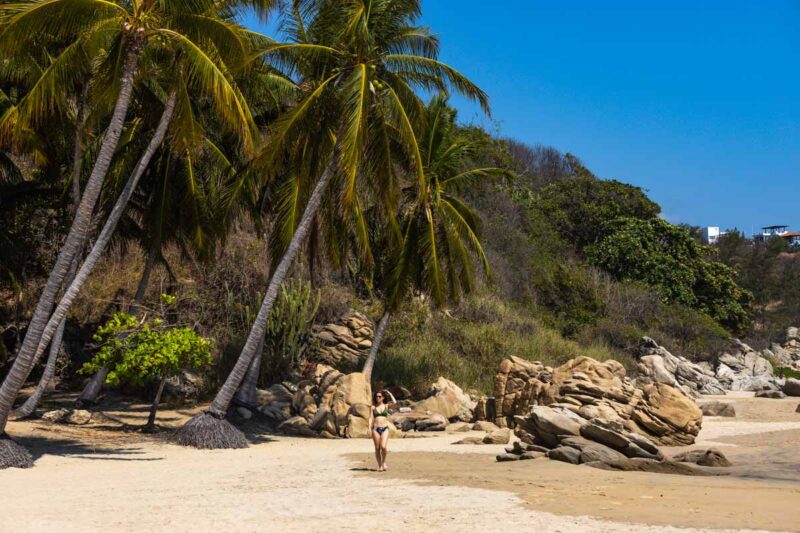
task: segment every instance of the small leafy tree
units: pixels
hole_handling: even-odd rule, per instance
[[[184,368],[199,369],[211,363],[211,341],[199,335],[191,328],[169,325],[160,315],[148,320],[146,313],[141,320],[126,312],[119,312],[97,330],[93,338],[101,346],[94,358],[83,366],[81,373],[90,374],[104,367],[110,369],[105,382],[115,385],[124,382],[136,386],[143,386],[154,380],[160,380],[145,430],[152,430],[155,426],[156,414],[166,380]],[[174,303],[174,296],[162,295],[162,315],[165,307]]]

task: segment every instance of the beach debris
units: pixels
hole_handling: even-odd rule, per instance
[[[76,425],[85,425],[92,421],[92,413],[86,410],[78,409],[70,409],[62,408],[47,412],[42,415],[42,420],[53,423]]]

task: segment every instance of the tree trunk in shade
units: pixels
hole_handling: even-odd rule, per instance
[[[4,432],[14,402],[36,361],[43,352],[64,317],[60,316],[52,326],[48,339],[44,341],[45,331],[49,325],[49,318],[59,290],[63,284],[73,260],[82,250],[87,238],[94,209],[102,189],[104,180],[110,166],[122,132],[132,94],[137,65],[144,44],[142,40],[131,36],[126,44],[125,58],[122,67],[119,93],[108,127],[67,237],[41,294],[19,353],[0,388],[0,435]]]
[[[371,382],[371,376],[382,339],[389,321],[390,314],[387,310],[383,315],[380,320],[373,339],[371,348],[363,368],[362,373],[366,376],[367,382]]]

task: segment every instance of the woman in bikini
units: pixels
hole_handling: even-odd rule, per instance
[[[393,404],[397,402],[390,392],[384,390],[375,392],[373,398],[373,407],[369,422],[369,427],[375,448],[375,453],[378,464],[378,471],[385,471],[388,469],[386,463],[386,458],[388,450],[389,430],[389,404]],[[388,402],[389,398],[392,402]]]

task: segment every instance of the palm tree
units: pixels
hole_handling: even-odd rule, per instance
[[[457,195],[474,180],[506,176],[511,175],[506,169],[491,167],[476,167],[473,162],[482,144],[459,132],[454,110],[448,106],[446,96],[440,95],[433,98],[425,110],[425,118],[418,142],[424,165],[424,180],[421,188],[419,182],[413,182],[404,189],[404,200],[398,216],[400,232],[393,228],[387,231],[388,260],[384,263],[383,290],[385,297],[385,310],[378,324],[371,348],[362,371],[370,381],[379,349],[391,315],[409,292],[415,291],[430,296],[435,305],[441,306],[448,302],[458,302],[463,294],[473,290],[475,282],[474,260],[478,259],[486,276],[491,277],[490,267],[479,238],[479,218]]]
[[[227,70],[245,62],[247,53],[245,32],[231,20],[231,6],[225,3],[219,4],[211,0],[192,2],[135,2],[124,7],[101,0],[45,0],[19,4],[0,6],[0,18],[11,16],[0,38],[0,49],[12,48],[29,34],[39,32],[61,38],[73,38],[84,47],[99,35],[113,35],[111,57],[123,56],[117,102],[71,229],[38,304],[19,354],[0,389],[0,434],[4,430],[14,399],[33,366],[47,346],[69,307],[108,243],[118,220],[139,179],[160,142],[150,144],[113,209],[101,235],[52,316],[50,312],[69,265],[85,242],[88,233],[90,218],[121,134],[133,88],[137,65],[143,53],[157,55],[167,53],[179,59],[176,80],[163,115],[165,133],[175,108],[179,118],[191,112],[191,103],[182,76],[209,94],[222,125],[242,139],[242,148],[249,151],[253,146],[253,124],[251,115],[230,80]],[[0,442],[0,467],[28,464],[19,460],[19,450],[9,451],[13,445],[8,438]],[[43,105],[34,101],[31,106]]]
[[[287,162],[298,186],[292,188],[290,212],[296,214],[286,222],[291,237],[274,270],[260,309],[236,364],[208,409],[185,424],[176,434],[177,443],[202,448],[239,448],[248,446],[244,435],[224,419],[232,399],[251,365],[265,334],[266,322],[278,295],[279,288],[303,244],[330,185],[335,182],[338,204],[343,212],[362,211],[358,198],[363,189],[373,190],[379,196],[395,187],[392,168],[397,156],[390,148],[397,144],[403,146],[421,183],[424,178],[421,156],[414,134],[414,124],[424,107],[413,88],[442,91],[455,90],[489,107],[486,95],[461,74],[437,60],[438,42],[427,29],[414,26],[421,13],[421,0],[294,0],[286,18],[285,30],[290,36],[290,43],[276,43],[267,50],[301,77],[297,84],[306,91],[295,107],[276,121],[262,154],[253,166],[269,177],[284,169]]]

